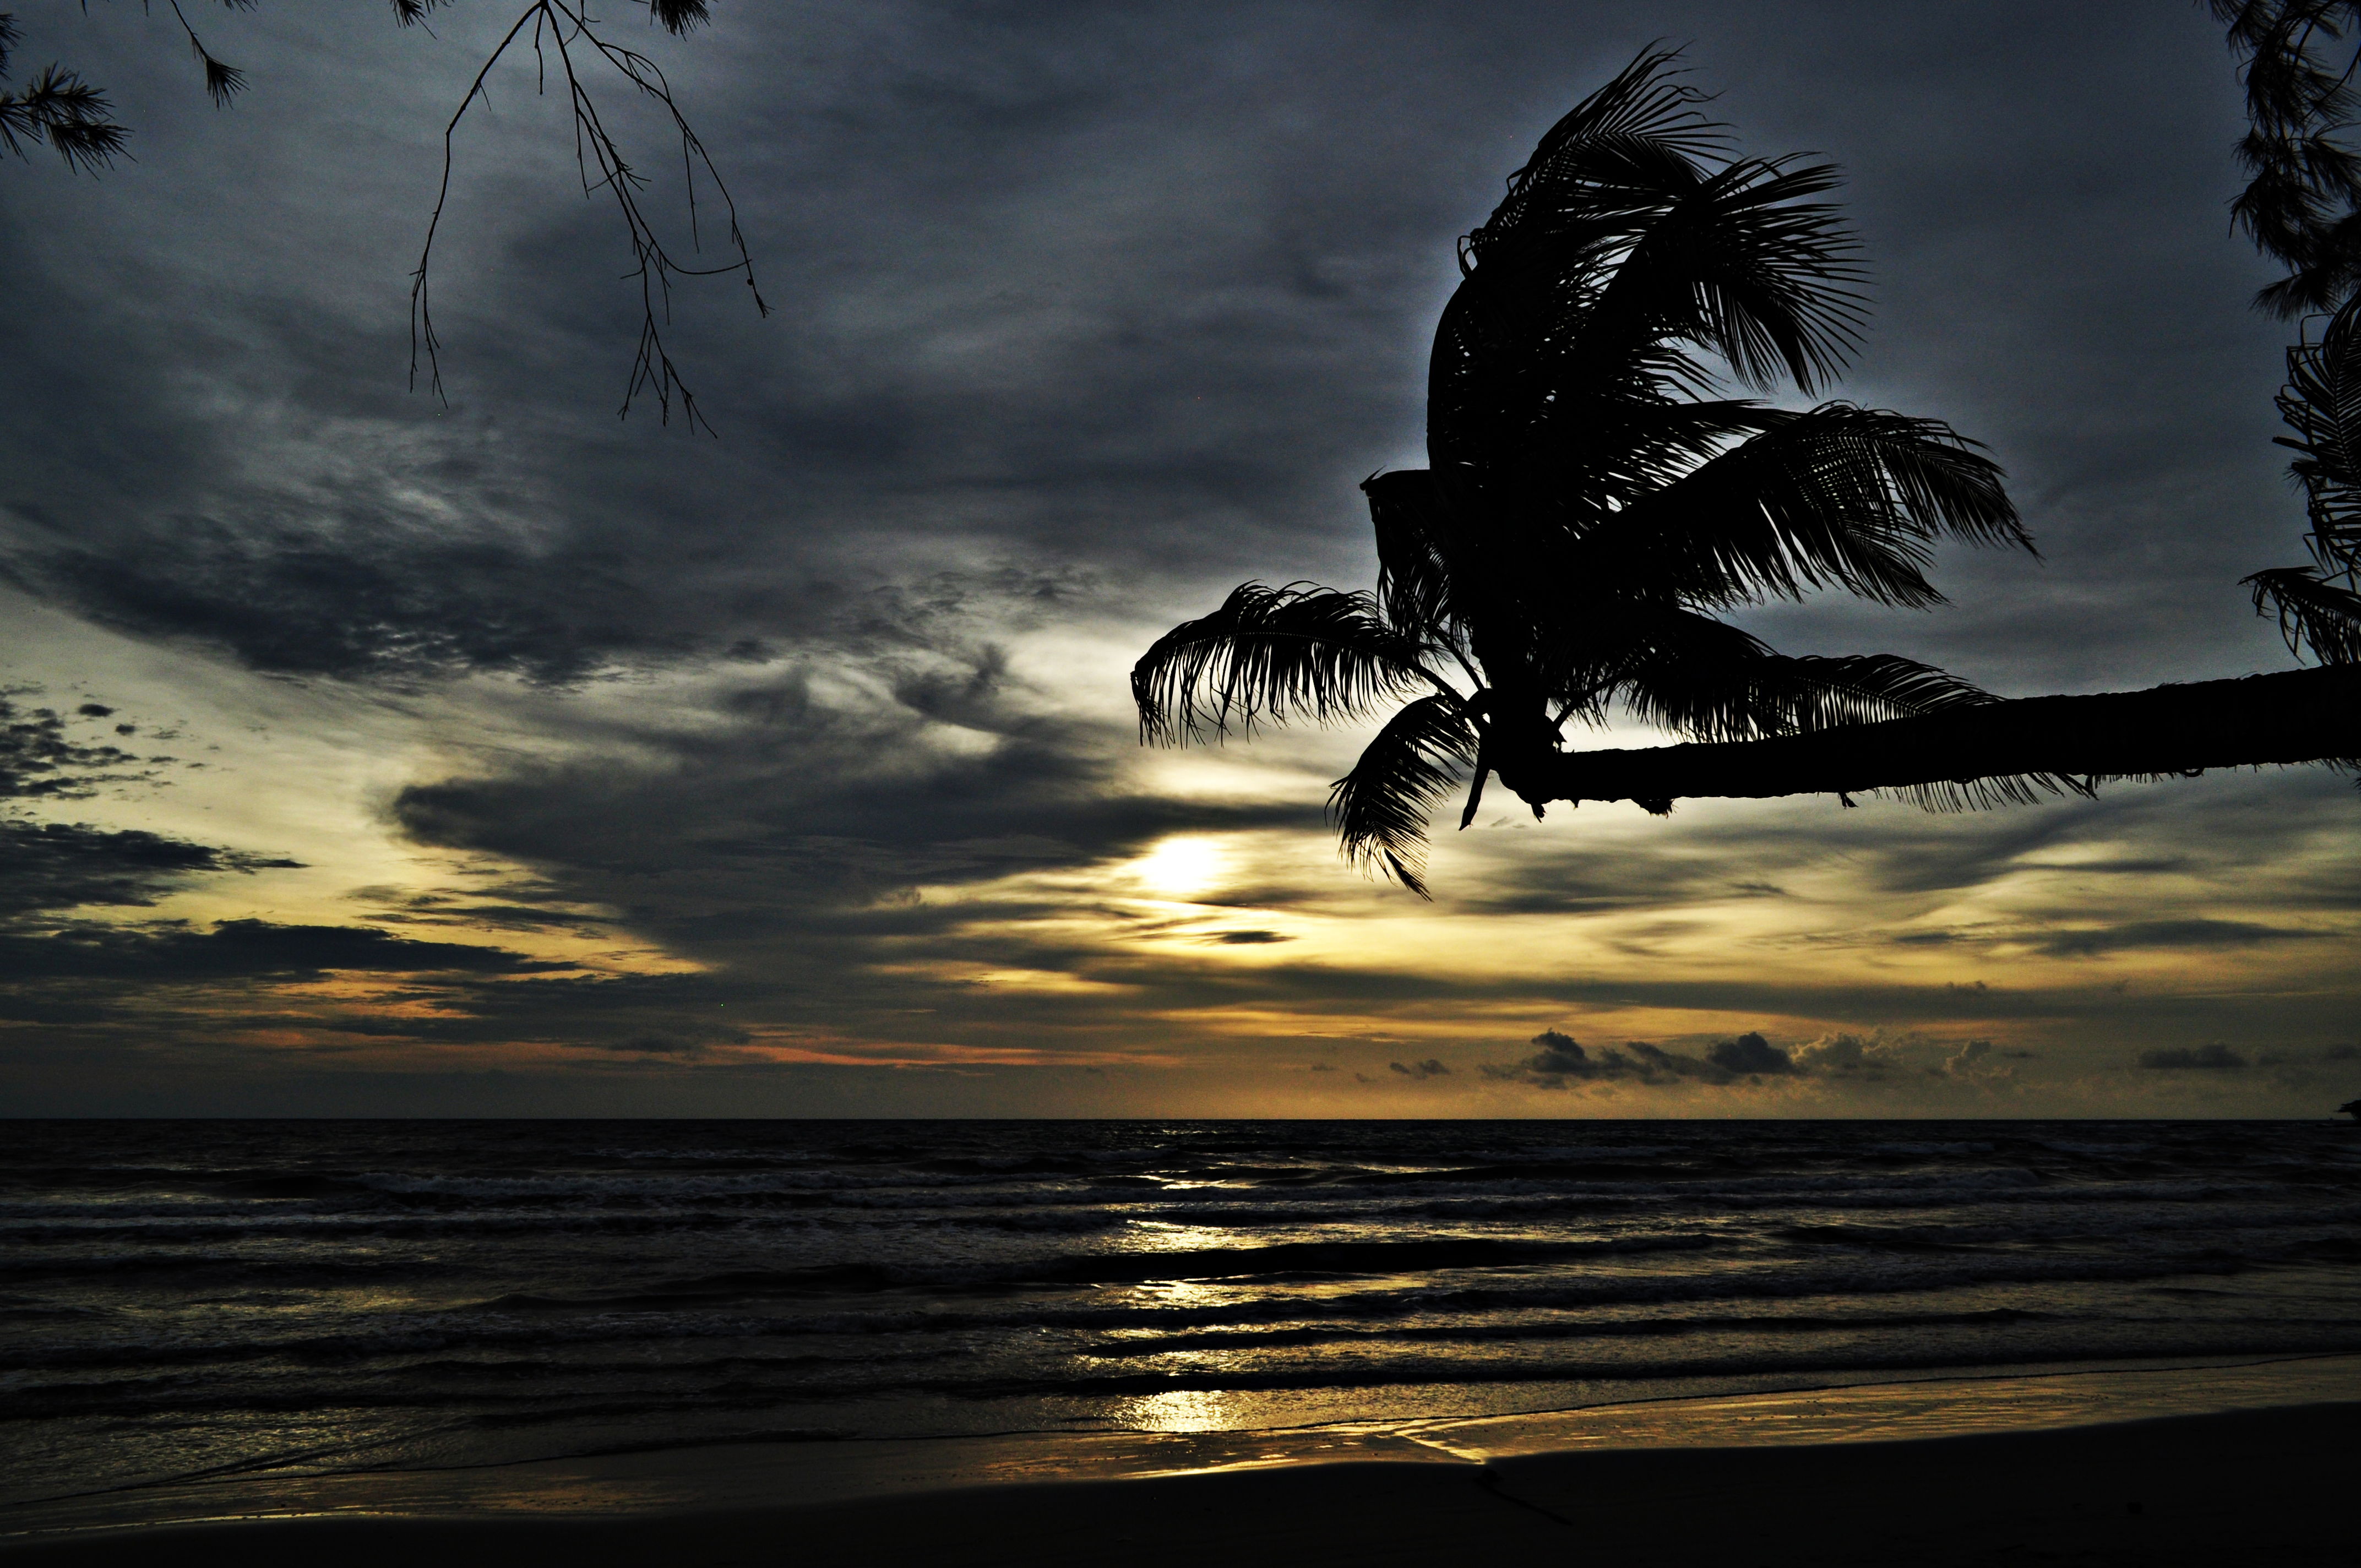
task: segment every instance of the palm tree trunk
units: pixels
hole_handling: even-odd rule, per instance
[[[2193,774],[2205,769],[2361,759],[2361,665],[2334,665],[2123,693],[2023,698],[1934,714],[1762,740],[1552,753],[1501,771],[1501,780],[1529,802],[1632,799],[1659,811],[1679,797],[1767,797],[1951,784],[1973,788],[1978,781],[2039,775],[2081,780],[2126,775]]]

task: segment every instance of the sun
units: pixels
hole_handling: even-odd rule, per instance
[[[1133,872],[1153,894],[1184,899],[1210,888],[1221,878],[1224,858],[1219,847],[1210,839],[1191,838],[1167,839],[1132,866]]]

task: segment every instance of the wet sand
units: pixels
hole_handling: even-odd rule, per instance
[[[1726,1568],[1795,1564],[1994,1564],[2064,1561],[2086,1564],[2352,1564],[2356,1559],[2351,1505],[2361,1406],[2340,1404],[1917,1442],[1532,1454],[1488,1464],[1354,1462],[1125,1480],[1010,1486],[793,1507],[589,1519],[444,1519],[348,1515],[71,1534],[0,1549],[7,1564],[127,1564],[191,1560],[249,1567],[474,1568],[525,1563],[598,1568],[626,1564],[1443,1564],[1483,1563],[1536,1552],[1588,1562]]]
[[[0,1521],[0,1564],[101,1564],[193,1561],[270,1568],[654,1564],[1456,1564],[1535,1550],[1603,1563],[1729,1568],[1793,1564],[2351,1564],[2361,1562],[2351,1502],[2361,1448],[2361,1359],[2338,1357],[2248,1366],[1959,1378],[1612,1406],[1532,1416],[1251,1432],[1039,1434],[931,1442],[746,1444],[456,1470],[236,1476],[42,1506]]]

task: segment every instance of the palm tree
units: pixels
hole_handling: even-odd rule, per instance
[[[1629,714],[1706,743],[1729,743],[1976,708],[1994,700],[1950,674],[1898,656],[1785,657],[1717,613],[1832,587],[1883,604],[1925,608],[1942,601],[1924,573],[1938,539],[2032,549],[1992,461],[1942,422],[1830,400],[1801,411],[1717,394],[1727,382],[1761,394],[1784,380],[1808,398],[1827,387],[1855,345],[1862,313],[1853,242],[1824,194],[1838,180],[1827,164],[1735,157],[1666,52],[1647,52],[1550,129],[1488,221],[1460,242],[1461,282],[1442,315],[1431,360],[1427,469],[1383,473],[1366,482],[1380,568],[1376,592],[1248,583],[1148,650],[1132,674],[1145,740],[1170,743],[1304,717],[1326,723],[1362,719],[1400,702],[1329,802],[1346,857],[1422,893],[1426,815],[1466,777],[1465,828],[1492,774],[1540,811],[1554,794],[1567,726]],[[2021,798],[2054,778],[2003,778],[1927,786],[1931,800]],[[1652,811],[1669,811],[1670,793],[1640,797]]]
[[[1955,712],[1748,742],[1560,754],[1531,785],[1543,799],[1662,799],[1686,795],[1765,796],[1895,788],[1969,787],[1993,775],[2036,784],[2092,787],[2101,778],[2188,776],[2210,768],[2327,762],[2359,767],[2361,763],[2361,294],[2341,306],[2315,342],[2309,337],[2289,351],[2289,381],[2277,401],[2291,433],[2279,440],[2298,454],[2290,469],[2308,499],[2310,566],[2269,569],[2246,577],[2259,612],[2275,615],[2291,651],[2320,661],[2314,668],[2124,693],[2022,698]]]

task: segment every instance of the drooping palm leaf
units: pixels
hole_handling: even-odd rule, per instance
[[[1388,623],[1398,630],[1430,641],[1452,640],[1455,618],[1451,603],[1452,566],[1446,543],[1448,528],[1444,504],[1429,469],[1382,472],[1363,482],[1375,533],[1379,572],[1377,597]]]
[[[1852,239],[1833,205],[1802,201],[1839,182],[1833,167],[1748,159],[1718,172],[1654,216],[1583,316],[1580,332],[1565,351],[1569,364],[1609,375],[1634,351],[1668,341],[1686,343],[1719,356],[1744,385],[1765,389],[1783,376],[1808,393],[1832,378],[1855,347],[1863,313]]]
[[[1406,888],[1422,897],[1431,896],[1423,881],[1426,850],[1425,822],[1433,806],[1455,788],[1477,758],[1477,735],[1459,702],[1439,694],[1414,700],[1397,712],[1363,751],[1352,771],[1333,785],[1328,809],[1345,857],[1357,868],[1388,872]]]
[[[1709,460],[1673,484],[1637,500],[1584,536],[1570,559],[1587,576],[1663,585],[1695,603],[1728,606],[1770,598],[1797,598],[1809,589],[1834,586],[1883,604],[1921,607],[1943,602],[1924,574],[1935,541],[1943,537],[2032,550],[1997,466],[1943,422],[1839,403],[1778,418],[1766,432]]]
[[[1701,660],[1649,670],[1625,691],[1632,711],[1699,741],[1741,740],[1809,733],[1994,704],[1998,699],[1970,683],[1934,667],[1898,655],[1786,656],[1772,654],[1757,659]],[[1953,811],[2035,802],[2049,795],[2089,792],[2089,783],[2047,773],[1990,775],[1959,782],[1940,781],[1892,791],[1928,810]]]
[[[1382,698],[1442,684],[1420,663],[1423,647],[1386,626],[1371,596],[1298,583],[1275,587],[1249,582],[1235,589],[1214,613],[1176,628],[1152,645],[1133,668],[1132,687],[1145,740],[1166,743],[1225,735],[1233,725],[1249,730],[1257,721],[1308,717],[1323,723],[1367,716]]]
[[[1991,694],[1941,670],[1897,655],[1791,656],[1772,654],[1753,660],[1703,661],[1659,667],[1626,686],[1627,700],[1633,713],[1697,740],[1735,740],[1807,732],[1990,703]]]
[[[2361,565],[2361,309],[2350,302],[2334,315],[2318,341],[2301,343],[2288,352],[2289,382],[2277,400],[2283,418],[2296,434],[2278,441],[2300,453],[2290,470],[2304,488],[2312,532],[2312,554],[2323,567],[2335,573]]]
[[[2308,650],[2324,664],[2361,663],[2361,595],[2322,579],[2305,568],[2277,568],[2250,575],[2241,585],[2251,586],[2257,612],[2274,615],[2291,651]]]
[[[1532,219],[1532,203],[1517,195],[1467,240],[1462,320],[1491,345],[1534,362],[1564,361],[1582,367],[1570,378],[1598,383],[1622,378],[1621,363],[1653,345],[1685,344],[1719,355],[1749,383],[1765,386],[1783,373],[1808,389],[1832,373],[1849,353],[1861,318],[1854,242],[1831,204],[1804,202],[1838,183],[1832,166],[1746,159],[1709,173],[1678,162],[1666,163],[1655,186],[1575,184],[1552,192],[1544,221]],[[1462,326],[1446,314],[1444,335],[1449,341]]]
[[[1567,528],[1582,528],[1674,482],[1739,439],[1757,434],[1789,416],[1786,411],[1767,409],[1752,400],[1645,400],[1567,388],[1554,395],[1533,427],[1533,437],[1519,461],[1518,487],[1526,495],[1543,499],[1545,508]]]
[[[1533,606],[1536,613],[1518,630],[1524,633],[1511,679],[1525,698],[1545,704],[1554,734],[1568,720],[1605,724],[1637,683],[1645,683],[1655,669],[1703,668],[1733,662],[1751,662],[1774,656],[1769,646],[1743,630],[1686,608],[1673,598],[1631,593],[1618,597],[1567,595],[1561,603]],[[1494,638],[1489,645],[1496,660],[1503,653],[1505,640]]]
[[[2339,309],[2319,338],[2301,343],[2288,352],[2289,379],[2277,402],[2293,434],[2278,439],[2299,454],[2290,469],[2305,492],[2312,528],[2306,541],[2316,568],[2276,568],[2246,577],[2258,613],[2274,616],[2291,651],[2309,651],[2324,664],[2361,663],[2361,597],[2353,592],[2361,573],[2361,295]]]
[[[1748,159],[1708,170],[1700,160],[1721,146],[1721,129],[1695,113],[1697,95],[1672,81],[1671,56],[1650,53],[1559,124],[1489,219],[1462,243],[1463,280],[1440,323],[1430,376],[1429,445],[1437,464],[1498,459],[1557,400],[1614,389],[1649,400],[1669,387],[1701,396],[1713,371],[1690,350],[1718,356],[1746,381],[1765,385],[1783,371],[1808,389],[1828,378],[1849,354],[1861,316],[1850,237],[1829,205],[1801,201],[1835,182],[1831,168]]]
[[[1660,185],[1673,169],[1697,170],[1698,160],[1720,154],[1730,142],[1728,126],[1709,120],[1694,106],[1709,100],[1707,93],[1679,80],[1678,51],[1653,49],[1642,52],[1613,79],[1574,107],[1543,136],[1528,161],[1508,178],[1509,193],[1485,227],[1495,235],[1519,228],[1533,209],[1550,210],[1565,189],[1620,184]],[[1615,172],[1619,165],[1634,171],[1619,181]]]

